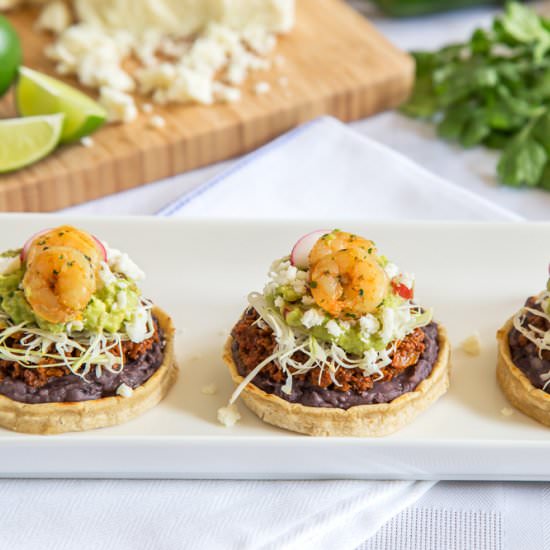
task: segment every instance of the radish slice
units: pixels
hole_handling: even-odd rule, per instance
[[[21,251],[20,256],[21,261],[24,262],[26,259],[29,250],[33,242],[39,237],[49,232],[52,228],[49,228],[36,233],[27,240],[24,245]],[[91,235],[95,242],[99,250],[102,257],[103,261],[107,262],[107,254],[106,249],[102,242],[98,238],[93,235]]]
[[[107,253],[106,249],[104,245],[98,238],[93,235],[92,236],[98,247],[99,248],[104,262],[107,262]]]
[[[21,251],[20,256],[21,262],[24,262],[27,256],[29,249],[32,244],[34,240],[50,231],[52,229],[46,229],[38,232],[31,236],[25,243]]]
[[[316,242],[324,235],[331,232],[333,230],[316,230],[300,238],[294,246],[291,253],[291,264],[301,269],[307,269],[309,265],[309,255]]]

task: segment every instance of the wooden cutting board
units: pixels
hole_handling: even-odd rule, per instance
[[[394,47],[374,29],[372,25],[341,0],[297,0],[297,25],[289,35],[281,37],[275,54],[283,55],[285,62],[279,67],[277,63],[269,72],[255,72],[243,87],[243,99],[236,104],[209,106],[192,105],[155,108],[155,113],[162,115],[167,123],[163,129],[153,129],[148,122],[151,116],[143,114],[132,124],[106,126],[93,135],[94,147],[86,148],[79,144],[63,147],[46,159],[26,169],[0,177],[0,211],[51,211],[103,196],[239,155],[254,149],[299,124],[323,114],[331,114],[345,121],[355,120],[395,106],[405,99],[411,88],[414,70],[412,59]],[[54,75],[52,63],[42,54],[51,37],[33,29],[36,12],[31,9],[11,13],[9,17],[22,37],[26,65]],[[270,81],[271,92],[257,96],[252,90],[258,81]],[[12,116],[14,112],[9,96],[0,105],[0,116]],[[280,85],[281,76],[288,77],[288,86]]]

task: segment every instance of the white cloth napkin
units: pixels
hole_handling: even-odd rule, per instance
[[[400,154],[358,133],[331,117],[322,117],[304,125],[245,157],[225,172],[181,197],[161,210],[159,214],[164,216],[217,217],[240,219],[283,218],[361,218],[376,220],[520,220],[519,216],[492,203],[473,193],[439,178]]]
[[[361,546],[357,550],[506,550],[546,550],[550,548],[550,487],[548,483],[499,483],[477,482],[441,482],[410,507],[398,514],[383,526],[377,533]]]
[[[302,550],[307,548],[353,550],[375,533],[379,527],[391,517],[417,500],[432,486],[431,482],[294,481],[176,481],[38,480],[2,480],[0,484],[0,548],[14,550],[54,549],[59,550],[193,550],[197,549],[220,550]]]

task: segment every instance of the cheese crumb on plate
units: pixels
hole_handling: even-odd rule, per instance
[[[207,385],[206,385],[201,388],[201,393],[205,395],[215,395],[218,393],[218,389],[216,385],[217,384],[212,383]]]
[[[476,331],[462,342],[460,345],[461,349],[468,354],[474,356],[479,356],[481,352],[482,348],[481,343],[481,339],[479,333]]]
[[[233,427],[241,418],[240,413],[236,404],[231,404],[229,405],[218,409],[217,417],[219,422],[226,427]]]

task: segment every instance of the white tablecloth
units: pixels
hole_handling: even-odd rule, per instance
[[[440,483],[409,508],[394,517],[361,547],[365,550],[392,548],[397,550],[462,549],[497,550],[522,547],[527,550],[550,547],[550,540],[547,526],[549,493],[548,484],[472,484]],[[550,208],[550,193],[514,190],[497,186],[494,176],[496,158],[494,153],[481,149],[466,151],[435,140],[433,129],[427,125],[407,119],[393,113],[387,113],[351,125],[359,132],[389,146],[416,161],[428,170],[528,219],[547,219]],[[67,504],[82,512],[82,533],[70,539],[75,547],[90,548],[96,532],[106,526],[114,527],[117,506],[129,506],[134,517],[139,517],[142,524],[150,526],[151,537],[147,538],[147,528],[137,529],[130,534],[121,526],[121,538],[113,539],[113,548],[140,548],[187,548],[189,541],[178,542],[178,521],[170,523],[170,534],[159,532],[155,526],[156,519],[147,503],[147,497],[158,489],[158,482],[142,482],[138,488],[125,486],[125,482],[52,482],[39,488],[47,510],[35,520],[41,529],[58,530],[59,540],[65,535],[62,524]],[[236,161],[229,161],[116,196],[103,199],[71,209],[75,213],[120,214],[153,214],[185,192],[195,188],[229,167]],[[479,21],[488,21],[493,12],[489,9],[476,9],[457,14],[436,16],[421,20],[391,21],[374,15],[376,25],[397,44],[405,48],[432,48],[446,41],[464,38]],[[31,481],[0,482],[0,504],[4,507],[18,497],[31,499],[36,494]],[[90,505],[93,511],[93,525],[87,524],[85,507],[66,498],[78,486],[71,483],[90,483]],[[17,524],[11,523],[6,533],[15,537],[20,532],[24,540],[24,522]],[[38,548],[40,538],[34,538],[17,548]],[[181,482],[162,482],[174,484],[166,489],[170,495],[182,487]],[[223,482],[213,483],[216,493],[225,491]],[[52,508],[59,511],[59,525],[55,521]],[[165,514],[170,514],[171,501],[167,500]],[[276,491],[294,490],[278,486]],[[423,489],[419,488],[414,495],[421,496]],[[24,518],[24,502],[19,509]],[[286,547],[307,547],[302,539],[299,546]],[[332,540],[332,547],[338,548],[337,541]],[[72,547],[60,543],[59,548]],[[340,528],[346,529],[344,521]]]

